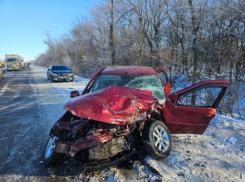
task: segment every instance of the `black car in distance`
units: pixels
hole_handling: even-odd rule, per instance
[[[65,65],[50,65],[50,66],[47,71],[47,79],[50,80],[52,81],[50,82],[59,81],[72,81],[74,80],[74,76],[71,70]]]

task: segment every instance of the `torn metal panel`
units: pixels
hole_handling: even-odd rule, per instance
[[[92,134],[87,136],[83,138],[76,141],[71,147],[70,154],[72,157],[75,156],[78,151],[95,146],[106,142],[112,139],[113,138],[113,134],[111,133],[102,134],[100,133],[94,133]]]
[[[89,161],[96,160],[100,160],[109,158],[113,156],[114,156],[120,152],[121,152],[127,149],[128,148],[129,150],[126,139],[122,138],[123,137],[119,137],[117,138],[113,138],[113,139],[109,141],[104,144],[99,145],[89,148]]]
[[[112,161],[105,163],[97,164],[93,166],[86,166],[85,170],[84,168],[84,173],[95,171],[106,169],[106,168],[111,167],[115,165],[119,164],[126,160],[128,158],[132,156],[135,152],[132,152],[128,154],[123,156],[120,158],[113,161]]]
[[[85,118],[89,118],[90,120],[94,120],[113,124],[122,125],[133,123],[139,116],[141,114],[147,111],[151,107],[154,102],[155,104],[155,99],[151,91],[136,89],[128,87],[112,86],[113,87],[106,88],[71,99],[65,104],[64,109],[68,110],[73,114],[79,117]]]

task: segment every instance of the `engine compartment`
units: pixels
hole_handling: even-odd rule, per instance
[[[87,163],[95,161],[99,161],[109,159],[115,156],[120,153],[124,152],[128,153],[132,151],[136,142],[140,142],[140,127],[143,123],[143,120],[135,122],[136,123],[125,125],[118,125],[96,121],[91,120],[78,117],[73,115],[71,112],[67,111],[55,124],[51,130],[49,134],[57,136],[57,146],[56,151],[59,153],[65,153],[69,154],[74,157],[86,164]]]

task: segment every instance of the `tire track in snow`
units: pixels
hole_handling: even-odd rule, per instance
[[[0,96],[2,96],[5,92],[7,89],[10,82],[16,79],[17,78],[13,78],[7,82],[5,86],[1,89]]]
[[[27,104],[26,104],[20,108],[19,107],[14,110],[9,111],[5,112],[3,112],[3,110],[16,106],[17,106],[30,100],[31,99],[30,95],[29,97],[18,102],[16,102],[7,106],[3,107],[0,106],[0,115],[10,113],[20,109],[26,108],[26,106],[34,105],[33,104],[37,102],[35,101],[31,102]],[[16,78],[12,78],[12,79],[8,81],[6,85],[5,85],[1,91],[2,91],[4,92],[0,93],[0,96],[4,94],[6,90],[14,91],[12,89],[8,88],[8,84],[9,85],[11,81],[16,80]],[[36,95],[36,90],[34,89],[34,85],[32,81],[33,78],[31,76],[28,80],[29,85],[33,88],[34,95]],[[15,96],[8,99],[12,100],[18,98],[20,96],[20,92],[18,90],[16,93],[15,91]],[[23,73],[22,75],[24,75]]]

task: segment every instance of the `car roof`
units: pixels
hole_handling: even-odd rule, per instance
[[[102,70],[101,75],[158,75],[152,67],[138,66],[109,66]]]

